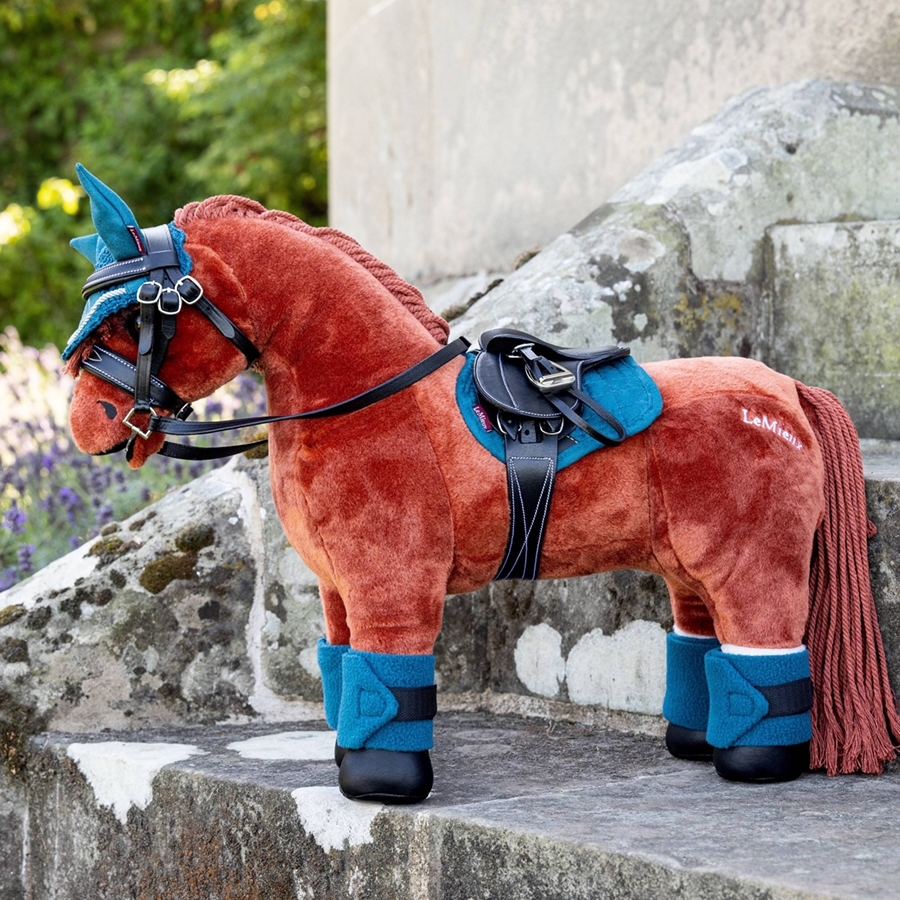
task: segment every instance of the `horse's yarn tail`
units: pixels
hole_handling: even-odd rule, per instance
[[[829,775],[860,772],[876,774],[895,757],[900,739],[900,717],[888,676],[885,655],[870,582],[866,540],[876,532],[867,516],[864,479],[857,432],[847,412],[833,393],[798,383],[796,389],[819,442],[825,469],[825,515],[817,532],[810,576],[810,612],[807,630],[814,693],[811,769],[824,768]]]

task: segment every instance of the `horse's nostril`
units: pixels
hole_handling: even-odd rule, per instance
[[[111,420],[115,419],[117,415],[117,410],[114,404],[102,400],[98,400],[97,403],[102,406],[107,417]]]

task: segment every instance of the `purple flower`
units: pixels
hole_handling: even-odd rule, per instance
[[[114,512],[112,506],[108,504],[99,505],[96,511],[96,519],[97,525],[101,527],[111,522],[114,517]]]
[[[1,524],[6,529],[15,535],[20,535],[25,532],[25,527],[28,518],[27,514],[14,503],[5,513]]]
[[[30,574],[33,570],[32,557],[35,551],[35,545],[31,544],[23,544],[18,547],[17,554],[18,570],[20,575],[25,575]]]
[[[6,567],[0,574],[0,592],[4,591],[11,587],[20,579],[16,568],[12,567]]]

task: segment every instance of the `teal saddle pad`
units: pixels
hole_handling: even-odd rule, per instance
[[[584,376],[582,389],[614,416],[625,428],[626,436],[631,436],[647,428],[661,413],[663,404],[659,389],[647,372],[629,356],[589,370]],[[456,399],[464,420],[475,439],[500,461],[505,461],[505,442],[502,434],[493,427],[476,391],[472,373],[476,352],[468,352],[456,385]],[[605,446],[577,428],[559,443],[557,470],[562,469],[592,452]],[[593,428],[614,440],[616,436],[612,428],[588,408],[584,407],[579,412]]]

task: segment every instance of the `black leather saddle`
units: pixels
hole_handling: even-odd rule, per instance
[[[630,349],[617,346],[580,350],[559,347],[523,332],[506,329],[493,329],[483,333],[473,369],[475,388],[493,426],[504,436],[510,507],[510,527],[505,557],[494,579],[537,579],[541,548],[555,481],[559,443],[578,428],[603,445],[614,446],[626,438],[626,430],[616,417],[582,389],[584,376],[589,370],[628,357]],[[605,425],[599,429],[584,419],[584,411],[589,408]]]

